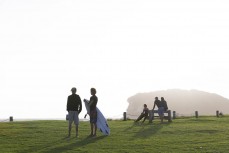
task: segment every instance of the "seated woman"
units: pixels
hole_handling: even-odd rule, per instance
[[[146,104],[144,104],[144,108],[142,113],[141,114],[137,119],[135,122],[136,122],[140,121],[144,116],[144,118],[142,122],[143,124],[144,122],[148,116],[149,114],[149,109],[148,109]]]

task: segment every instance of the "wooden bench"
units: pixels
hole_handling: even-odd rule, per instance
[[[150,110],[149,113],[149,122],[152,123],[152,119],[153,121],[155,117],[160,117],[158,115],[158,110]],[[164,119],[168,120],[168,122],[172,122],[171,115],[171,110],[168,110],[164,112],[164,114],[168,114],[166,115],[168,116],[164,115]],[[156,116],[153,114],[157,114]]]

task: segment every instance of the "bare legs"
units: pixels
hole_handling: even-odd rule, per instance
[[[75,126],[76,132],[76,137],[78,137],[78,125]]]
[[[161,125],[163,123],[164,115],[163,113],[161,116],[160,114]]]
[[[91,125],[91,132],[90,136],[96,136],[97,128],[97,127],[96,123],[90,123]]]
[[[68,137],[69,139],[71,135],[72,123],[72,122],[69,122],[68,131]],[[75,125],[76,135],[77,138],[78,136],[78,125]]]
[[[135,122],[137,122],[141,120],[144,116],[142,113],[137,119]]]
[[[68,132],[68,139],[71,135],[72,124],[73,123],[69,121]]]

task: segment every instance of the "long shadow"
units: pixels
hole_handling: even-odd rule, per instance
[[[154,125],[156,124],[150,124],[152,125],[147,124],[149,125],[144,125],[140,128],[138,132],[137,131],[133,137],[136,138],[145,138],[143,139],[150,137],[158,132],[162,127],[162,125],[158,124]]]
[[[77,142],[77,140],[74,142],[70,144],[54,148],[44,151],[44,153],[48,153],[53,152],[57,153],[66,152],[67,150],[71,150],[75,148],[79,148],[83,146],[87,145],[91,143],[93,143],[100,140],[101,140],[108,136],[106,136],[102,135],[104,136],[100,136],[93,138],[88,138],[88,137],[82,140],[78,140]]]
[[[93,138],[89,138],[87,137],[83,139],[72,138],[69,140],[68,140],[65,138],[63,138],[59,140],[49,143],[46,144],[39,147],[36,147],[36,149],[32,148],[27,150],[25,150],[19,153],[30,153],[34,152],[53,153],[60,153],[68,151],[66,150],[71,150],[75,148],[79,148],[86,145],[90,144],[103,139],[108,136],[102,135],[104,136],[100,136]],[[53,147],[53,146],[57,146],[58,147]],[[66,143],[67,141],[67,145]]]
[[[158,123],[146,123],[142,124],[134,124],[130,127],[133,128],[135,127],[138,128],[140,127],[140,129],[136,132],[135,133],[131,139],[133,138],[137,139],[136,138],[144,139],[152,136],[153,135],[154,135],[165,126],[169,126],[170,124],[171,123],[166,123],[162,124]],[[130,129],[126,129],[124,130],[128,130]]]
[[[49,149],[50,150],[43,151],[44,153],[48,153],[52,152],[59,153],[66,152],[67,150],[71,150],[75,148],[79,148],[83,146],[87,145],[91,143],[93,143],[100,140],[101,140],[108,136],[106,136],[102,135],[104,136],[99,136],[95,138],[86,138],[82,140],[79,140],[67,145],[57,147]]]
[[[19,152],[17,153],[31,153],[40,151],[50,147],[51,146],[58,144],[64,141],[65,138],[62,138],[62,139],[55,141],[50,142],[52,143],[45,143],[47,144],[40,146],[42,145],[38,146],[34,146],[29,149],[26,149]]]
[[[131,126],[123,130],[123,132],[129,131],[130,130],[137,126],[136,122],[135,124],[134,122]]]

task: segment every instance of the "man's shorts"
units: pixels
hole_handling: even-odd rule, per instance
[[[160,116],[164,115],[164,107],[159,107],[158,110],[159,117]]]
[[[90,123],[96,123],[97,121],[97,112],[98,111],[94,110],[90,112]]]
[[[69,111],[69,123],[72,123],[74,121],[75,126],[76,125],[80,124],[79,123],[78,111]]]

